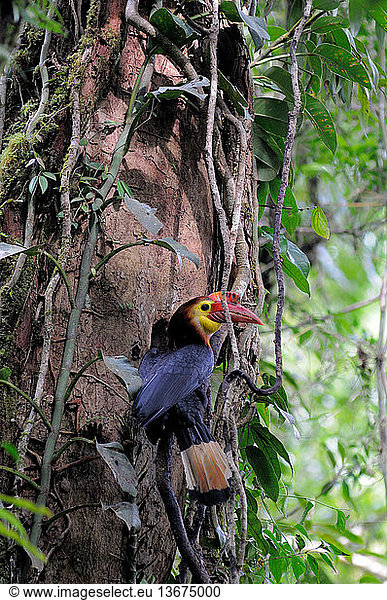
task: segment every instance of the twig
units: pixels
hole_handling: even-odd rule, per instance
[[[40,489],[38,484],[37,484],[31,479],[23,473],[20,472],[4,465],[0,465],[0,470],[4,470],[12,474],[17,477],[19,477],[26,482],[32,487],[36,490]]]
[[[222,289],[221,296],[221,301],[226,321],[228,334],[230,341],[232,355],[231,368],[235,369],[239,368],[240,363],[240,359],[238,347],[234,329],[232,322],[228,305],[226,299],[226,293]]]
[[[44,336],[40,364],[38,379],[35,390],[34,401],[36,405],[40,407],[41,402],[43,395],[45,379],[48,371],[49,358],[50,354],[53,328],[52,307],[53,309],[53,295],[60,277],[58,272],[52,278],[46,289],[45,296]],[[23,473],[25,466],[25,457],[31,433],[35,422],[36,411],[33,407],[23,429],[18,446],[18,451],[19,455],[18,462],[18,469]]]
[[[128,0],[126,6],[125,14],[126,20],[148,36],[153,39],[162,46],[165,53],[171,61],[173,63],[184,73],[189,80],[195,79],[197,77],[197,73],[191,62],[179,48],[145,19],[138,14],[138,0]]]
[[[182,557],[192,573],[195,583],[210,583],[210,578],[205,568],[201,563],[198,557],[198,553],[192,546],[188,538],[184,525],[179,505],[173,490],[170,477],[171,459],[171,452],[172,448],[171,437],[167,437],[159,440],[156,458],[156,477],[158,488],[164,504],[174,537]]]
[[[214,163],[213,148],[215,114],[218,91],[217,49],[219,26],[218,4],[217,0],[211,0],[212,4],[212,21],[209,36],[210,85],[210,90],[208,98],[207,116],[206,123],[206,133],[204,153],[211,194],[214,205],[217,215],[222,238],[224,255],[224,272],[221,284],[221,289],[227,289],[228,285],[228,275],[231,269],[231,262],[230,235],[225,211],[222,205],[220,192],[217,183]]]
[[[44,39],[41,50],[39,64],[39,68],[41,76],[42,86],[40,102],[37,110],[32,117],[26,127],[26,136],[28,141],[31,141],[33,133],[40,118],[44,111],[49,99],[49,77],[46,64],[47,56],[51,40],[52,31],[48,28],[45,31]],[[50,18],[57,5],[57,0],[52,0],[47,15],[47,19],[51,19]]]

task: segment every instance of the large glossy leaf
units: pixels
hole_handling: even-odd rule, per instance
[[[371,89],[371,83],[366,70],[357,57],[343,48],[327,43],[316,48],[315,53],[320,56],[330,70],[344,78],[354,82],[356,82],[365,87]]]
[[[268,25],[267,28],[267,33],[268,33],[270,37],[270,41],[274,41],[286,33],[286,29],[282,27],[273,25]]]
[[[292,86],[291,76],[289,72],[282,68],[277,66],[273,66],[265,71],[264,76],[274,82],[278,86],[280,90],[285,96],[288,101],[294,102],[294,98]]]
[[[123,491],[128,493],[133,498],[135,498],[137,493],[137,484],[138,486],[137,476],[128,458],[123,452],[123,448],[121,444],[114,442],[103,444],[96,443],[96,449],[111,470],[117,482]]]
[[[209,86],[211,82],[205,77],[199,76],[194,79],[184,84],[173,86],[162,86],[156,90],[149,92],[149,96],[156,98],[159,100],[174,100],[185,95],[191,95],[201,100],[205,99],[207,95],[203,90],[203,88]]]
[[[294,265],[298,267],[305,277],[308,277],[310,269],[310,263],[305,253],[295,244],[292,241],[288,240],[288,250],[287,255],[289,259]]]
[[[315,21],[311,25],[311,31],[315,33],[324,33],[331,32],[336,29],[344,29],[349,28],[350,24],[349,20],[345,17],[337,16],[322,16]]]
[[[341,29],[337,29],[332,32],[333,36],[337,45],[343,48],[349,52],[351,51],[351,45],[347,36],[346,32]]]
[[[157,209],[151,207],[144,203],[142,203],[134,198],[129,196],[129,194],[125,194],[124,197],[125,203],[127,207],[134,215],[144,228],[154,234],[157,234],[163,226],[163,223],[157,218],[155,213]]]
[[[329,10],[333,10],[339,6],[343,1],[344,0],[314,0],[312,6],[315,9],[327,11]]]
[[[337,146],[337,138],[333,120],[329,112],[323,103],[313,96],[307,93],[306,96],[306,107],[305,111],[307,115],[316,129],[321,139],[328,148],[334,153]]]
[[[245,23],[248,27],[254,43],[256,50],[259,50],[262,46],[265,39],[270,39],[267,29],[265,20],[263,18],[247,15],[241,10],[240,6],[233,2],[224,0],[220,4],[220,11],[226,16],[229,21],[234,22]]]
[[[142,380],[138,373],[138,369],[131,364],[125,356],[107,356],[102,353],[103,362],[108,369],[116,375],[116,376],[125,387],[130,398],[131,398],[138,392],[142,385]]]
[[[282,236],[280,236],[280,251],[282,259],[282,268],[284,273],[291,277],[298,288],[302,291],[310,295],[310,288],[307,279],[309,273],[310,265],[308,258],[294,243]],[[272,229],[265,227],[261,227],[262,231],[269,240],[268,248],[271,253],[273,252],[272,247],[273,236]]]
[[[348,12],[350,20],[351,26],[350,25],[352,36],[356,36],[359,30],[363,20],[364,15],[363,0],[349,0]]]
[[[320,236],[326,239],[330,239],[330,231],[328,221],[326,216],[324,212],[321,207],[317,206],[312,209],[311,215],[311,225],[314,231]]]
[[[255,122],[264,129],[270,133],[284,137],[286,137],[288,130],[288,104],[284,100],[268,97],[256,97],[254,100],[254,104]]]
[[[366,3],[366,9],[369,15],[371,15],[378,25],[386,31],[387,31],[387,6],[385,1],[381,0],[373,0]]]
[[[151,14],[150,23],[160,31],[175,44],[180,47],[181,47],[197,38],[197,33],[182,19],[172,13],[166,8],[160,8]]]
[[[254,154],[257,161],[257,173],[259,181],[269,181],[275,178],[281,167],[281,161],[277,155],[262,137],[258,134],[256,127],[254,127],[254,139],[253,137]]]
[[[279,493],[278,479],[271,463],[264,452],[257,447],[252,445],[246,447],[246,453],[248,460],[254,471],[260,484],[268,496],[275,502],[277,501]]]
[[[306,278],[297,266],[296,266],[286,257],[284,257],[283,260],[282,268],[285,274],[287,274],[294,282],[299,289],[310,296],[310,289],[309,284]]]
[[[292,469],[292,466],[289,455],[286,449],[280,440],[269,431],[269,429],[263,426],[258,423],[255,423],[251,426],[255,433],[265,440],[268,445],[272,446],[276,453],[280,455],[289,465]]]

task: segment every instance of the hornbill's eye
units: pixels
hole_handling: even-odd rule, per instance
[[[205,312],[209,310],[210,309],[210,305],[206,303],[201,305],[201,310]]]

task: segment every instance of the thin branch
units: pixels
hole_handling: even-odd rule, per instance
[[[298,78],[298,64],[296,54],[297,47],[306,22],[310,15],[312,4],[312,0],[306,0],[302,18],[295,30],[290,48],[291,64],[291,76],[294,99],[294,104],[293,108],[289,113],[289,120],[287,137],[285,144],[283,166],[279,191],[276,206],[274,220],[273,245],[273,254],[278,290],[278,295],[276,316],[275,323],[275,338],[276,380],[274,385],[266,391],[265,395],[276,392],[282,385],[283,368],[282,363],[281,323],[284,307],[285,296],[284,279],[279,245],[280,237],[282,211],[290,172],[292,153],[297,127],[298,116],[301,108],[301,96]]]
[[[182,517],[179,505],[173,490],[170,476],[171,462],[171,454],[172,446],[171,437],[167,436],[165,439],[160,439],[157,447],[156,464],[156,477],[158,488],[164,504],[174,537],[182,557],[192,573],[194,579],[194,583],[209,583],[210,579],[205,567],[202,565],[197,552],[192,546],[188,538]]]
[[[51,344],[53,328],[53,317],[52,313],[53,307],[53,295],[60,277],[58,272],[52,278],[46,289],[45,296],[44,334],[40,364],[38,379],[35,390],[34,401],[36,405],[40,408],[41,402],[43,395],[45,379],[48,371],[49,359],[51,348]],[[18,446],[19,457],[17,462],[19,471],[23,472],[25,467],[25,457],[31,433],[35,423],[36,409],[32,408],[23,429]]]
[[[51,40],[52,31],[46,27],[44,39],[41,50],[39,64],[39,68],[41,76],[42,86],[40,102],[37,110],[32,117],[26,127],[26,136],[28,141],[31,141],[33,133],[47,105],[49,98],[49,77],[46,64],[47,56]],[[52,0],[47,15],[47,19],[50,19],[57,4],[57,0]]]
[[[125,15],[127,21],[161,45],[168,59],[184,73],[189,80],[191,80],[197,77],[197,73],[191,62],[183,52],[168,38],[159,31],[148,21],[139,15],[138,10],[138,0],[128,0],[126,6]]]

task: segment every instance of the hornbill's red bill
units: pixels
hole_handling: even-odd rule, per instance
[[[205,390],[214,367],[214,358],[210,343],[210,338],[226,320],[220,291],[212,294],[195,298],[180,306],[172,316],[168,326],[170,352],[161,353],[153,347],[145,354],[138,371],[144,383],[134,402],[133,411],[139,423],[144,427],[151,442],[156,443],[159,438],[171,432],[175,433],[181,453],[190,495],[206,505],[211,505],[226,501],[230,492],[231,471],[225,454],[204,423],[204,415],[208,400]],[[238,294],[227,292],[225,297],[232,322],[263,324],[254,313],[240,304]]]

